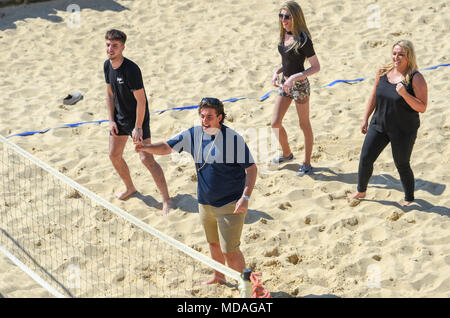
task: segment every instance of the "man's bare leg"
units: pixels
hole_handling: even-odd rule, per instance
[[[245,266],[245,260],[243,255],[241,251],[229,253],[223,253],[221,250],[220,243],[210,243],[209,245],[210,247],[211,257],[218,262],[224,264],[240,273],[243,273]],[[214,271],[213,277],[209,280],[201,283],[202,285],[217,284],[224,284],[226,281],[225,276],[220,272]]]
[[[243,273],[244,270],[246,265],[245,264],[245,260],[243,255],[241,251],[237,251],[239,252],[233,252],[224,254],[226,262],[228,266],[229,267],[235,270],[240,273]]]
[[[150,172],[163,198],[163,208],[162,215],[164,216],[168,215],[172,206],[172,199],[170,198],[166,181],[163,171],[160,165],[155,160],[153,155],[145,152],[140,152],[139,154],[142,162]],[[151,140],[152,139],[148,138],[143,141],[144,144],[151,144]]]
[[[225,264],[225,257],[221,250],[220,244],[221,243],[218,242],[214,243],[209,243],[209,246],[212,259],[222,264]],[[223,284],[226,282],[225,276],[221,272],[215,271],[214,270],[214,274],[212,278],[207,281],[201,282],[200,281],[199,285]]]
[[[132,181],[127,163],[125,161],[123,158],[123,152],[127,141],[130,136],[110,136],[109,143],[109,156],[112,163],[115,169],[121,178],[124,183],[126,187],[125,191],[120,192],[116,193],[116,197],[121,200],[125,200],[135,193],[136,193],[136,189]]]

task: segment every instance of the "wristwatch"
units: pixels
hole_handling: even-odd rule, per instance
[[[242,198],[243,198],[248,201],[249,201],[250,197],[245,195],[243,195]]]

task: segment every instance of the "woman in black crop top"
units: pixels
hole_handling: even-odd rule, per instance
[[[377,74],[374,87],[366,109],[361,127],[361,132],[366,135],[361,153],[358,172],[358,191],[348,199],[360,199],[365,197],[368,183],[373,171],[373,164],[388,143],[391,143],[394,162],[399,173],[402,185],[405,193],[404,206],[410,205],[414,199],[414,176],[410,164],[410,159],[420,123],[419,118],[419,113],[425,113],[427,106],[427,85],[423,76],[418,72],[413,45],[410,41],[402,40],[394,44],[392,51],[392,62],[382,67]],[[373,112],[374,112],[369,127],[368,120]]]
[[[310,91],[308,77],[320,70],[320,65],[317,57],[315,53],[310,33],[306,25],[305,19],[301,7],[294,1],[289,1],[280,9],[279,16],[280,38],[278,49],[282,59],[282,64],[276,70],[272,78],[272,82],[274,86],[279,87],[279,96],[277,96],[271,123],[272,129],[277,137],[282,149],[282,154],[271,161],[276,164],[282,163],[293,159],[294,157],[289,145],[286,131],[282,125],[282,121],[293,99],[294,98],[301,128],[304,134],[305,148],[305,156],[304,161],[297,174],[300,176],[310,173],[312,169],[310,161],[313,147],[313,134],[309,117],[309,99]],[[305,59],[308,59],[311,67],[305,70],[304,65]],[[279,73],[284,73],[280,82]]]

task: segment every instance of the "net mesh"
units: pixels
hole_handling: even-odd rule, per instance
[[[7,250],[56,290],[67,297],[237,297],[236,280],[230,279],[228,285],[198,286],[198,282],[208,279],[213,273],[213,269],[203,262],[173,246],[119,215],[115,213],[56,177],[4,143],[0,142],[1,159],[0,222],[0,245]]]

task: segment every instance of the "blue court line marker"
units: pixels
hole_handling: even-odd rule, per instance
[[[152,114],[160,114],[169,111],[174,110],[178,110],[195,109],[199,107],[199,105],[192,105],[194,106],[176,107],[175,107],[163,110],[150,112]],[[242,97],[238,98],[233,98],[222,100],[222,102],[229,102],[233,103],[242,100],[246,99],[253,100],[251,99],[255,100],[254,98]],[[263,101],[268,98],[268,97],[272,91],[271,91],[259,99],[259,101]]]
[[[71,128],[80,126],[86,124],[96,123],[100,124],[104,122],[109,122],[109,120],[101,120],[99,121],[90,121],[72,124],[66,124],[52,128],[47,128],[42,130],[25,132],[12,135],[5,137],[8,138],[9,138],[17,136],[28,136],[38,134],[42,134],[47,132],[52,129],[61,128]]]
[[[331,87],[338,83],[343,83],[352,84],[354,82],[360,82],[366,79],[362,78],[358,78],[360,79],[348,80],[336,80],[327,85],[323,86],[320,87],[322,88],[327,87]]]
[[[36,134],[43,134],[54,128],[61,128],[76,127],[87,124],[96,123],[100,124],[104,122],[108,122],[110,120],[101,120],[99,121],[90,121],[72,124],[65,124],[61,126],[35,131],[31,131],[12,135],[5,137],[8,138],[19,136],[28,136]],[[357,78],[359,79],[347,80],[336,80],[324,86],[319,87],[322,88],[327,87],[331,87],[336,84],[341,83],[351,84],[364,81],[366,78]],[[177,110],[195,109],[199,107],[199,105],[195,105],[191,106],[181,107],[176,107],[158,111],[151,112],[151,114],[161,114],[168,111]],[[255,100],[254,98],[240,97],[242,98],[232,98],[221,101],[223,102],[234,102],[246,99]],[[428,70],[433,70],[437,69],[441,67],[446,67],[450,66],[450,62],[449,64],[442,64],[422,69],[423,71]],[[264,101],[270,97],[271,93],[276,92],[273,90],[260,97],[259,101]]]
[[[96,123],[100,124],[104,122],[109,122],[109,120],[102,120],[98,121],[90,121],[78,123],[72,124],[67,124],[54,128],[67,128],[65,127],[71,128],[80,126],[86,124]]]
[[[436,69],[440,67],[446,67],[450,66],[450,64],[441,64],[439,65],[438,65],[430,67],[423,69],[424,70],[432,70]]]
[[[52,129],[61,128],[72,128],[77,127],[82,125],[95,123],[100,124],[104,122],[109,122],[109,120],[101,120],[99,121],[90,121],[70,124],[66,124],[59,126],[51,128],[47,128],[42,130],[34,131],[30,131],[16,134],[8,136],[5,138],[10,138],[18,136],[29,136],[37,134],[42,134],[47,132]],[[170,108],[165,110],[150,112],[152,114],[161,114],[167,111],[178,110],[195,109],[199,107],[199,105],[192,105],[194,106],[178,107]],[[242,97],[240,98],[232,98],[221,101],[224,102],[236,102],[245,99],[251,99],[253,98]],[[263,97],[271,93],[269,91],[269,93],[263,96]]]
[[[351,84],[354,82],[360,82],[365,80],[365,78],[358,78],[360,79],[348,80],[338,80],[334,81],[327,85],[323,86],[320,87],[322,88],[327,87],[331,87],[338,83],[342,83]],[[450,66],[450,64],[442,64],[438,65],[422,69],[420,70],[423,71],[428,70],[432,70],[436,69],[440,67],[446,67]]]

